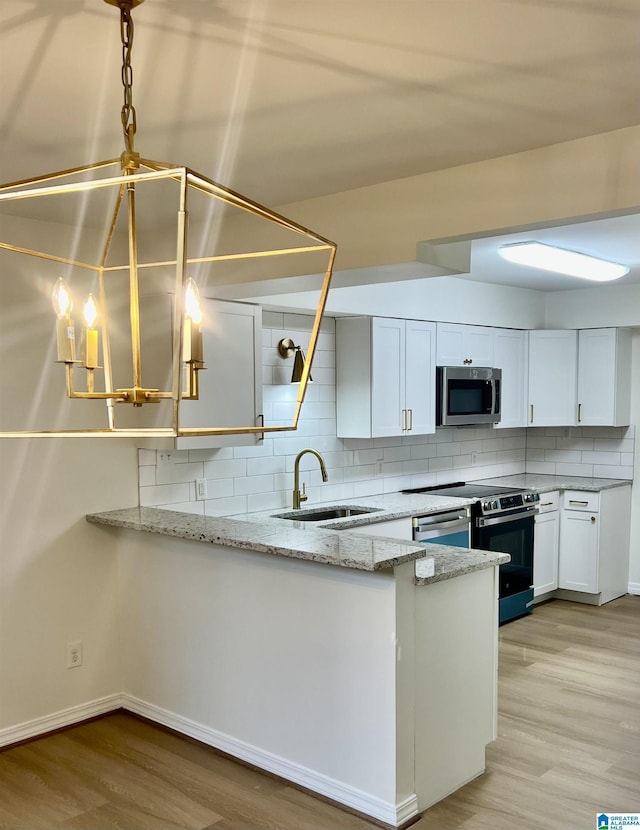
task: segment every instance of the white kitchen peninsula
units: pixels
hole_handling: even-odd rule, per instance
[[[122,706],[391,825],[398,826],[484,771],[486,745],[496,737],[497,626],[497,566],[509,558],[501,554],[428,546],[375,536],[365,536],[266,518],[217,519],[153,509],[138,508],[88,516],[90,522],[109,526],[95,531],[118,534],[121,589]],[[461,501],[431,497],[432,511]],[[398,513],[380,512],[371,516],[394,518]]]

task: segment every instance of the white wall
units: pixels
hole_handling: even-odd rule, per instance
[[[117,609],[118,565],[115,541],[85,522],[85,513],[136,504],[136,452],[130,441],[50,439],[46,440],[5,440],[0,443],[0,715],[0,745],[24,737],[18,725],[121,692],[118,666],[119,624]],[[66,643],[79,640],[83,642],[83,666],[75,669],[66,669]]]
[[[393,808],[396,800],[396,646],[395,579],[391,573],[369,573],[139,533],[120,532],[122,556],[121,604],[123,633],[123,688],[143,713],[303,784],[306,773],[310,786],[353,805],[357,794]]]
[[[119,692],[117,591],[118,565],[115,543],[105,535],[100,536],[84,521],[86,512],[135,505],[137,497],[137,454],[133,441],[107,439],[1,439],[0,444],[0,745],[26,736],[34,722]],[[0,429],[59,427],[70,413],[80,421],[86,403],[66,400],[64,368],[55,362],[55,316],[49,299],[52,286],[65,269],[59,265],[3,252],[0,286]],[[57,253],[72,256],[88,255],[95,238],[89,233],[77,235],[61,226],[2,220],[2,238],[25,244],[60,242]],[[81,640],[83,645],[83,666],[67,670],[66,643]],[[43,728],[59,725],[48,720]],[[104,403],[95,404],[104,411]]]
[[[418,319],[531,329],[543,327],[545,316],[545,296],[542,292],[505,286],[478,283],[453,277],[434,277],[432,278],[330,289],[326,309],[326,314],[359,314]],[[251,300],[284,308],[316,310],[319,292],[300,292],[274,297],[255,297]]]

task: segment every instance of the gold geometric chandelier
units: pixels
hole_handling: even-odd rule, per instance
[[[42,301],[47,298],[49,319],[56,317],[40,356],[29,367],[40,374],[40,381],[26,379],[28,365],[3,377],[3,397],[10,405],[0,407],[0,437],[98,436],[185,437],[292,430],[297,427],[332,275],[336,244],[188,167],[145,159],[133,148],[137,124],[133,98],[132,52],[134,28],[130,11],[144,0],[103,0],[120,9],[124,101],[121,116],[125,147],[121,157],[0,186],[0,210],[3,214],[0,251],[9,258],[2,270],[35,285],[37,317],[43,317]],[[198,406],[201,370],[226,358],[224,354],[203,354],[199,295],[205,285],[208,296],[215,297],[216,285],[304,275],[323,274],[322,285],[292,419],[287,423],[258,423],[215,425],[183,417],[183,407]],[[52,404],[51,379],[43,367],[55,361],[64,367],[64,380],[57,372],[56,387],[66,389],[67,404]],[[12,404],[25,389],[38,394],[32,404]],[[83,324],[76,327],[73,302],[83,305]],[[42,418],[53,408],[54,425],[43,426]],[[41,340],[39,334],[29,337],[28,352]],[[87,407],[88,416],[75,408],[75,401]]]

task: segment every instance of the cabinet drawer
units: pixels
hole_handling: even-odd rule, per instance
[[[559,491],[552,491],[554,492],[542,493],[540,494],[539,513],[545,513],[559,510],[560,504],[560,495]]]
[[[592,512],[599,512],[600,494],[596,492],[588,492],[582,491],[568,490],[563,493],[563,505],[564,509],[575,510],[580,510]]]

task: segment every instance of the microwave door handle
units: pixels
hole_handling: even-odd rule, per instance
[[[496,414],[496,380],[494,379],[491,383],[492,396],[491,407],[491,414],[494,415]]]

